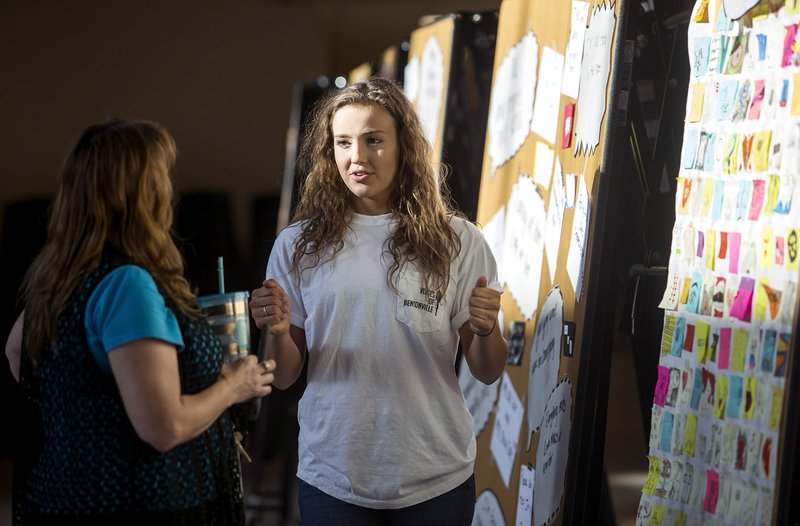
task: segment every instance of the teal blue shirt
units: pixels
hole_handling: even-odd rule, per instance
[[[154,338],[175,345],[180,351],[184,344],[178,323],[172,311],[166,306],[164,298],[159,291],[153,278],[144,268],[133,265],[124,265],[109,273],[97,286],[88,300],[84,320],[84,325],[90,350],[95,360],[104,371],[111,373],[110,363],[107,355],[111,350],[139,339]]]

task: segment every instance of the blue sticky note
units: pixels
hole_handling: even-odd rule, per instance
[[[786,106],[788,100],[789,80],[787,79],[782,79],[781,95],[780,97],[779,106],[784,107]]]
[[[691,69],[694,77],[702,76],[706,74],[708,70],[708,63],[710,43],[710,37],[699,37],[694,39],[694,54],[692,58]]]
[[[760,33],[756,35],[758,43],[758,61],[765,61],[766,55],[767,35]]]
[[[719,31],[725,31],[729,30],[732,24],[727,15],[725,9],[724,2],[720,2],[720,6],[716,22],[715,29]]]
[[[761,352],[761,369],[763,372],[771,374],[774,369],[774,364],[775,352],[777,344],[777,331],[770,329],[764,330]]]
[[[751,181],[747,180],[739,180],[739,189],[737,194],[736,209],[736,220],[744,220],[748,215],[753,185]]]
[[[691,408],[696,411],[700,410],[699,409],[699,402],[702,395],[703,388],[702,379],[702,369],[695,369],[693,377],[693,386],[691,402]]]
[[[740,415],[741,404],[743,395],[743,380],[741,376],[733,375],[729,377],[729,387],[727,404],[726,409],[726,415],[730,418],[738,419]]]
[[[739,81],[734,79],[726,79],[720,82],[720,89],[715,110],[715,119],[721,121],[730,121],[732,118],[736,97],[738,90]]]
[[[704,153],[704,164],[703,170],[707,172],[714,172],[714,147],[715,133],[707,133],[707,146]]]
[[[696,313],[698,312],[700,298],[702,290],[702,275],[698,272],[693,272],[691,280],[686,308],[687,312]]]
[[[674,414],[664,411],[662,415],[661,430],[659,449],[670,454],[671,451],[672,433],[673,428]]]
[[[683,145],[682,165],[684,169],[692,169],[694,166],[699,136],[699,131],[695,129],[691,129],[686,132]]]
[[[681,356],[686,329],[686,319],[682,317],[678,317],[676,320],[670,354],[679,357]]]
[[[725,187],[725,181],[717,179],[714,184],[714,190],[711,216],[713,220],[720,220],[723,206],[724,193]]]

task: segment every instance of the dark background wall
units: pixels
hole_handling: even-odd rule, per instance
[[[500,0],[337,0],[140,0],[88,0],[72,2],[57,0],[3,0],[0,4],[0,209],[19,199],[52,195],[56,173],[73,140],[85,126],[114,116],[153,119],[165,125],[175,137],[180,151],[175,173],[178,192],[219,191],[230,193],[235,237],[246,253],[251,230],[252,198],[279,191],[293,83],[324,75],[340,75],[407,38],[424,15],[457,11],[481,11],[499,8]]]

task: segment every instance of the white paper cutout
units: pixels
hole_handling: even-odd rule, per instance
[[[491,168],[491,176],[501,166],[514,156],[524,142],[529,133],[531,119],[533,112],[538,56],[538,43],[532,32],[528,32],[518,43],[509,50],[497,70],[493,82],[488,119],[488,150]]]
[[[538,444],[536,456],[537,480],[534,495],[534,518],[536,526],[542,526],[547,524],[554,518],[558,511],[564,490],[565,473],[568,459],[571,425],[572,402],[573,398],[571,383],[565,379],[552,391],[547,403]]]
[[[575,139],[575,155],[588,155],[593,153],[599,143],[600,129],[606,109],[606,92],[610,72],[611,50],[614,36],[615,18],[614,6],[604,3],[594,8],[587,32],[583,52],[580,85],[583,89],[579,90]]]
[[[553,167],[554,151],[547,144],[540,142],[536,142],[533,173],[535,182],[546,190],[549,188]]]
[[[557,131],[560,106],[560,92],[564,63],[564,59],[561,54],[549,47],[544,47],[542,54],[542,60],[540,65],[532,118],[531,123],[531,130],[551,144],[555,144]]]
[[[483,235],[489,246],[495,259],[498,271],[498,280],[502,287],[505,285],[505,278],[503,266],[503,251],[505,235],[506,211],[506,207],[504,203],[486,224],[482,228]]]
[[[579,88],[583,51],[589,7],[589,3],[583,1],[573,0],[571,14],[570,34],[566,49],[564,71],[562,79],[562,85],[561,92],[569,97],[577,98],[579,93]]]
[[[533,432],[539,431],[545,412],[545,406],[552,391],[556,386],[560,364],[563,311],[563,299],[559,287],[555,287],[550,291],[545,302],[540,311],[531,348],[528,382],[528,398],[527,411],[528,433],[527,450],[530,450]]]
[[[758,4],[759,0],[723,0],[725,12],[729,19],[736,20],[740,18],[749,10]]]
[[[583,275],[586,245],[590,214],[589,201],[589,197],[583,177],[580,177],[577,199],[573,217],[572,230],[566,268],[576,296],[576,301],[580,301],[581,292],[583,281]]]
[[[414,55],[408,62],[404,69],[404,76],[403,83],[404,93],[409,100],[413,103],[417,100],[419,93],[419,85],[420,63],[419,58]]]
[[[566,201],[565,208],[573,208],[575,199],[576,187],[576,174],[565,174],[565,187]]]
[[[484,490],[479,496],[476,501],[474,514],[471,526],[506,526],[505,520],[503,516],[502,510],[495,494],[490,490]]]
[[[521,465],[520,480],[516,512],[516,526],[530,526],[532,517],[535,474],[534,470],[530,466]]]
[[[507,373],[504,372],[501,386],[497,412],[494,423],[490,445],[490,449],[498,467],[505,486],[509,486],[511,473],[517,450],[523,414],[523,409],[521,401]]]
[[[476,438],[483,429],[488,421],[497,398],[498,393],[499,379],[488,385],[474,378],[465,359],[461,363],[458,377],[458,381],[466,402],[469,411],[473,418],[473,426]]]
[[[563,216],[566,203],[566,198],[563,181],[560,160],[556,156],[556,163],[550,193],[546,217],[545,238],[545,253],[547,257],[550,280],[553,283],[557,266],[557,261],[560,245],[563,221]]]
[[[531,319],[537,309],[543,255],[545,215],[544,201],[535,184],[529,176],[521,175],[517,179],[508,202],[506,212],[506,234],[503,246],[503,271],[509,290],[517,303],[525,319]]]
[[[424,132],[431,145],[435,145],[437,136],[439,132],[439,120],[444,90],[444,62],[442,50],[437,38],[430,36],[423,49],[420,67],[419,90],[419,96],[417,104],[417,109]]]

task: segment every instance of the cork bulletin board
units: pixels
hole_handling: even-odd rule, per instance
[[[452,59],[452,53],[456,20],[455,15],[449,15],[438,19],[430,24],[415,29],[410,36],[408,53],[403,82],[406,95],[411,100],[420,116],[425,134],[433,147],[433,161],[435,170],[439,171],[442,155],[444,120]]]
[[[496,256],[504,289],[500,319],[511,352],[503,376],[492,387],[477,383],[462,369],[458,376],[475,421],[477,440],[476,481],[478,498],[474,524],[546,524],[563,522],[575,500],[563,497],[580,470],[568,468],[580,438],[574,433],[581,408],[581,390],[586,383],[584,368],[587,317],[591,317],[593,247],[602,229],[601,181],[605,175],[607,145],[613,132],[616,72],[622,60],[619,17],[624,1],[554,2],[550,0],[506,0],[501,4],[477,219]]]

